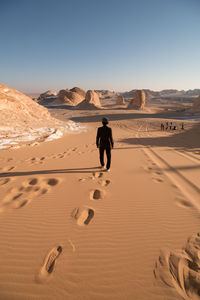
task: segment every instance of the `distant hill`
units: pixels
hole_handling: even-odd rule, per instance
[[[110,98],[117,95],[117,93],[113,91],[105,90],[96,90],[94,91],[98,93],[100,98],[104,98],[105,99]]]
[[[147,89],[143,89],[145,93],[147,100],[154,98],[160,98],[181,97],[196,97],[200,95],[200,89],[196,89],[184,91],[185,90],[167,89],[159,91],[155,91]],[[136,90],[137,89],[133,89],[133,90],[125,92],[120,93],[123,97],[128,98],[132,98],[134,93]]]
[[[194,90],[189,90],[185,92],[185,94],[191,96],[195,96],[200,95],[200,89],[192,89]]]
[[[160,92],[154,91],[147,89],[143,89],[145,93],[146,98],[149,99],[157,97],[160,97],[161,96]],[[127,98],[133,98],[134,92],[135,94],[136,89],[134,89],[128,92],[119,93],[124,97]]]

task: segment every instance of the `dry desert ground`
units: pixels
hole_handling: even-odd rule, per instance
[[[0,299],[5,300],[104,300],[145,300],[200,299],[200,254],[200,180],[200,133],[199,122],[185,121],[185,130],[180,129],[182,120],[177,118],[177,114],[159,113],[152,110],[140,111],[121,109],[114,109],[110,106],[103,110],[86,110],[66,109],[61,106],[49,109],[53,117],[66,121],[70,119],[85,126],[85,130],[65,135],[59,139],[42,143],[33,147],[27,145],[18,149],[1,150],[0,156]],[[99,168],[98,150],[95,143],[97,129],[101,124],[101,119],[105,116],[109,117],[109,126],[113,129],[114,147],[112,154],[111,172],[106,172]],[[175,131],[160,131],[160,122],[173,121],[179,128]]]

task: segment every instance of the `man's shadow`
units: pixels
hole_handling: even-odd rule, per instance
[[[77,173],[81,174],[95,172],[95,171],[97,172],[101,170],[102,172],[106,170],[102,170],[98,165],[97,167],[83,168],[64,169],[44,170],[29,171],[15,172],[6,172],[0,173],[0,178],[7,177],[27,176],[30,175],[48,174],[58,174],[73,173]]]

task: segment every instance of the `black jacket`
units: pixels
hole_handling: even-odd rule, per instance
[[[96,142],[97,147],[110,148],[112,147],[113,149],[114,144],[112,136],[112,130],[111,128],[106,126],[101,126],[103,127],[99,127],[97,131]]]

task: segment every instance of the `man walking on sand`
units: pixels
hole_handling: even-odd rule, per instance
[[[104,117],[102,120],[102,122],[103,126],[98,128],[97,132],[96,141],[97,148],[99,148],[99,153],[101,166],[104,167],[104,151],[106,151],[107,158],[107,162],[106,167],[107,171],[110,171],[111,157],[111,148],[113,148],[114,144],[112,136],[112,130],[111,128],[107,126],[108,122],[108,119]]]

